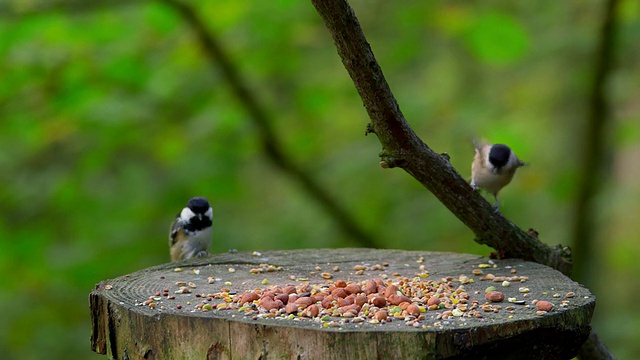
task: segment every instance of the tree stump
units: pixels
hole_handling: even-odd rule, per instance
[[[360,249],[316,249],[252,253],[244,252],[215,254],[208,257],[160,265],[97,284],[89,296],[93,326],[91,340],[93,350],[114,359],[478,359],[484,358],[551,359],[569,359],[575,356],[590,332],[590,324],[596,298],[585,288],[549,267],[516,259],[492,260],[476,255],[419,251]],[[373,293],[357,314],[324,309],[319,300],[343,280],[348,284],[358,284],[364,289],[371,279],[378,279],[376,291],[385,292],[393,282],[400,288],[395,295],[409,295],[411,303],[418,305],[420,312],[409,316],[407,304],[392,305],[389,295],[385,306],[373,306]],[[309,297],[316,302],[321,313],[311,319],[303,309],[287,314],[284,309],[265,311],[261,299],[240,305],[236,300],[247,291],[264,295],[271,288],[296,285],[296,298]],[[505,296],[502,302],[489,302],[485,293],[491,285]],[[550,302],[554,306],[547,312],[538,310],[537,300]],[[426,304],[429,297],[440,297],[440,304]],[[374,316],[380,309],[386,309],[388,318]]]

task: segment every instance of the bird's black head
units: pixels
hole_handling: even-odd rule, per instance
[[[509,161],[511,154],[511,150],[508,146],[501,144],[492,145],[489,154],[489,162],[494,166],[499,169],[505,166]]]
[[[209,203],[205,198],[201,197],[195,197],[193,198],[192,198],[188,201],[187,206],[193,213],[198,214],[203,214],[207,212],[207,211],[210,207]]]

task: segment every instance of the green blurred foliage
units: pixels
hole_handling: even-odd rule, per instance
[[[211,199],[215,212],[213,251],[356,246],[294,181],[275,169],[262,152],[253,124],[216,69],[202,54],[189,29],[171,9],[154,2],[116,4],[79,11],[49,10],[39,14],[15,15],[37,3],[16,1],[1,6],[11,14],[0,14],[0,290],[0,351],[5,359],[101,359],[89,350],[90,327],[87,297],[94,283],[168,261],[167,238],[169,222],[190,196],[201,195]],[[436,151],[450,153],[453,165],[468,178],[474,136],[509,144],[528,164],[501,195],[503,213],[522,228],[536,227],[545,242],[569,244],[581,143],[603,1],[568,0],[561,2],[489,2],[352,0],[352,4],[405,115],[419,135]],[[374,136],[363,137],[368,117],[321,21],[308,1],[193,1],[273,119],[286,151],[336,197],[377,240],[380,247],[487,254],[490,249],[472,242],[473,234],[412,178],[400,170],[382,170],[378,165],[379,144]],[[611,175],[598,199],[598,252],[593,264],[599,276],[586,285],[599,297],[594,326],[620,360],[640,357],[640,310],[631,305],[638,296],[640,209],[640,107],[640,7],[636,1],[628,0],[621,5],[617,60],[607,90],[614,112],[609,168]]]

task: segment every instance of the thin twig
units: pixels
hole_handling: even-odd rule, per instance
[[[251,119],[257,128],[263,147],[268,158],[283,172],[299,182],[304,190],[322,206],[327,214],[332,217],[346,235],[357,241],[360,246],[367,247],[375,247],[379,243],[374,240],[373,236],[362,229],[355,220],[319,183],[292,160],[283,150],[277,135],[272,126],[272,122],[266,112],[259,103],[256,97],[247,87],[239,72],[213,34],[194,10],[183,2],[171,0],[161,0],[178,12],[186,23],[192,28],[205,54],[212,64],[219,69],[234,93],[249,113]]]

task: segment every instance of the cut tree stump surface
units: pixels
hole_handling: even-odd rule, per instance
[[[492,260],[476,255],[419,251],[355,249],[318,249],[214,254],[207,257],[160,265],[97,284],[89,296],[93,326],[91,340],[93,350],[115,359],[439,359],[449,358],[470,359],[494,358],[571,359],[589,335],[595,298],[587,289],[549,267],[516,259]],[[451,311],[456,308],[423,309],[419,319],[389,313],[390,322],[377,322],[365,317],[362,322],[339,316],[311,319],[293,314],[272,316],[260,314],[255,304],[239,311],[240,304],[230,303],[221,306],[236,305],[234,309],[215,309],[223,300],[215,296],[226,290],[231,294],[278,286],[309,284],[317,289],[329,285],[339,279],[360,284],[377,278],[390,283],[401,277],[420,282],[434,281],[455,290],[461,286],[469,297],[465,311]],[[504,294],[504,302],[488,303],[484,291],[491,285]],[[526,281],[507,284],[485,279],[488,274],[498,277],[527,277]],[[543,300],[553,303],[553,308],[546,313],[539,313],[534,300]],[[266,268],[265,264],[272,265],[271,272],[251,273],[251,269]],[[477,311],[468,310],[477,301]],[[214,308],[202,307],[202,301]]]

